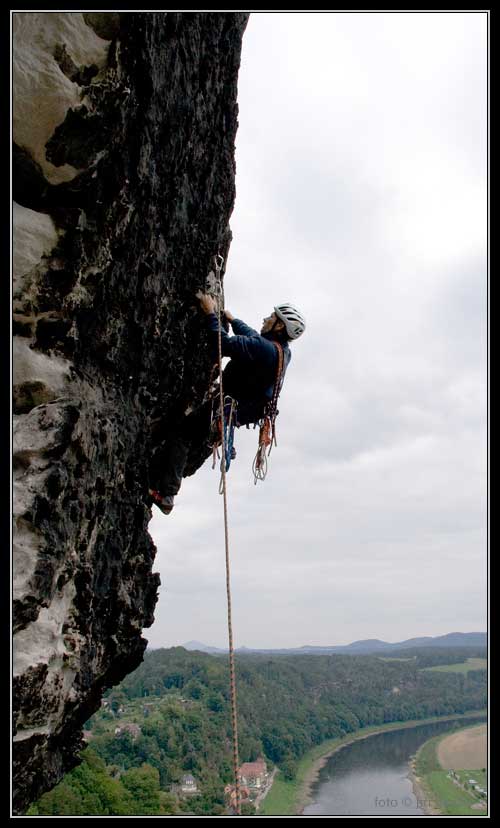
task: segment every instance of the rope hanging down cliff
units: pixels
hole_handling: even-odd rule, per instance
[[[233,738],[233,768],[235,783],[235,803],[237,815],[241,815],[241,803],[239,769],[239,761],[236,690],[234,654],[232,627],[232,616],[230,578],[229,545],[226,464],[226,430],[223,425],[224,421],[224,400],[222,370],[222,336],[221,332],[223,296],[220,273],[224,259],[218,254],[215,260],[216,274],[216,288],[218,296],[217,311],[219,328],[218,339],[219,388],[222,455],[221,471],[222,469],[221,488],[223,498],[224,512],[226,579],[228,627],[229,651],[230,688],[232,728]]]
[[[301,335],[305,327],[305,320],[296,307],[288,303],[275,306],[274,313],[264,320],[261,335],[224,310],[224,298],[221,279],[223,257],[218,253],[214,258],[215,270],[209,273],[205,288],[212,297],[197,292],[203,311],[208,314],[210,331],[216,333],[218,362],[213,366],[219,375],[219,415],[215,416],[213,373],[210,381],[209,400],[212,399],[210,434],[215,467],[217,448],[221,446],[221,480],[219,490],[224,499],[224,512],[230,677],[234,775],[235,779],[235,811],[241,814],[240,782],[238,770],[238,748],[236,690],[231,609],[227,493],[227,472],[235,454],[233,444],[234,428],[242,424],[259,426],[259,440],[257,453],[253,465],[254,482],[265,479],[267,471],[267,459],[273,444],[277,446],[275,421],[278,414],[277,404],[290,354],[287,342]],[[224,397],[222,359],[227,350],[232,358],[224,373],[227,378],[231,396]],[[232,324],[237,336],[223,340],[223,312],[226,323]],[[241,375],[236,374],[232,365],[238,365],[238,359],[246,374],[250,373],[251,380],[241,383]],[[275,363],[270,354],[269,347],[271,343],[277,353]],[[274,381],[270,386],[269,369],[275,370]]]

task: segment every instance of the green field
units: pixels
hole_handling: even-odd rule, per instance
[[[456,816],[460,815],[483,816],[487,815],[487,810],[476,807],[480,802],[484,802],[485,798],[480,795],[468,785],[468,780],[472,778],[482,787],[486,788],[487,784],[485,771],[479,770],[461,770],[455,772],[461,783],[466,783],[469,789],[465,790],[454,782],[449,771],[443,770],[439,764],[436,751],[439,742],[450,733],[446,733],[433,738],[424,744],[417,753],[414,764],[415,772],[419,778],[420,784],[430,802],[444,815]]]
[[[466,673],[473,670],[487,670],[487,659],[477,658],[469,658],[466,662],[446,665],[437,665],[439,666],[420,668],[424,671],[445,672],[451,672]]]
[[[394,661],[403,662],[414,661],[416,657],[404,657],[406,658],[400,657],[383,657],[379,656],[379,660],[385,661],[388,662]]]
[[[475,770],[460,770],[455,772],[459,777],[461,783],[467,784],[469,779],[474,779],[482,788],[487,789],[487,778],[486,769],[481,770],[477,769]]]
[[[447,771],[434,771],[426,778],[432,795],[430,799],[435,800],[443,814],[448,815],[460,815],[483,816],[487,815],[487,810],[478,808],[473,806],[480,802],[480,798],[464,790],[454,783],[448,776]]]

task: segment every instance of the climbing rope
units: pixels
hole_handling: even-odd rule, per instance
[[[215,257],[215,273],[211,271],[208,279],[210,292],[216,296],[218,324],[219,417],[214,417],[214,407],[212,413],[211,433],[213,438],[213,468],[215,468],[217,453],[217,446],[221,445],[221,479],[219,491],[223,496],[226,575],[227,609],[228,625],[231,715],[233,740],[233,768],[235,784],[235,808],[237,815],[241,815],[241,798],[240,787],[235,664],[233,640],[230,577],[229,541],[227,494],[227,472],[235,453],[233,445],[234,433],[237,418],[235,401],[228,397],[224,398],[222,363],[222,312],[224,305],[224,297],[220,273],[225,259],[218,253]],[[267,460],[273,445],[277,445],[275,421],[278,414],[277,404],[284,377],[284,355],[282,346],[274,341],[278,354],[277,369],[272,398],[266,407],[263,418],[260,423],[258,451],[253,464],[254,484],[258,479],[264,480],[267,473]]]
[[[223,496],[225,545],[227,603],[229,649],[230,695],[233,743],[233,767],[235,783],[235,802],[237,815],[241,815],[241,803],[239,769],[239,759],[235,670],[232,625],[232,618],[230,576],[228,519],[227,496],[226,473],[228,468],[226,451],[227,431],[224,424],[224,400],[222,374],[222,309],[224,301],[220,275],[224,259],[218,254],[215,258],[215,265],[216,273],[215,277],[217,298],[218,335],[219,385],[219,394],[222,456],[221,467],[222,476],[220,490]]]

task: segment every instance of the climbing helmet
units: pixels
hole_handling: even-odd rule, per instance
[[[304,332],[306,325],[304,317],[298,309],[293,305],[289,303],[284,303],[274,307],[274,311],[278,317],[285,325],[288,336],[292,339],[296,339]]]

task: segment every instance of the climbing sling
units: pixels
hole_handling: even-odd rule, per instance
[[[253,463],[254,485],[259,480],[264,480],[266,476],[268,463],[267,458],[271,452],[273,444],[277,446],[275,421],[278,414],[277,404],[284,378],[284,356],[282,347],[278,342],[273,342],[278,352],[278,360],[276,376],[273,392],[272,399],[266,406],[263,419],[259,423],[259,434],[258,449]]]
[[[234,434],[237,423],[237,401],[226,395],[224,401],[224,415],[222,421],[220,415],[219,404],[215,396],[212,399],[212,409],[209,442],[212,446],[213,458],[212,468],[215,469],[217,459],[221,459],[220,466],[222,473],[222,465],[224,462],[226,472],[229,471],[231,460],[236,457],[236,451],[234,447]],[[223,456],[220,458],[218,449],[224,445]],[[218,492],[222,495],[222,474]],[[224,431],[224,442],[222,439],[222,431]]]

